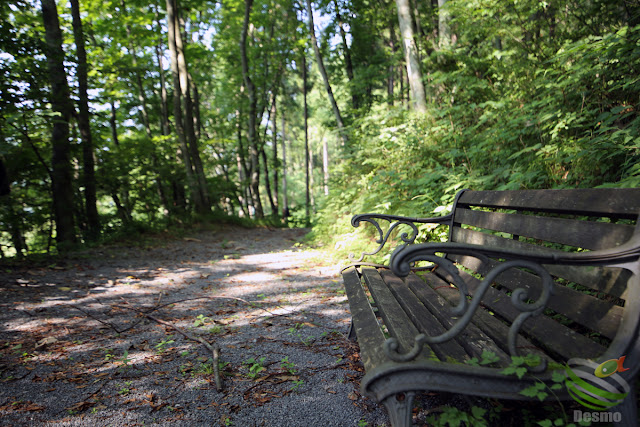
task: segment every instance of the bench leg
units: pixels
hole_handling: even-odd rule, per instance
[[[390,396],[382,401],[388,412],[392,427],[408,427],[412,425],[412,415],[413,401],[415,396],[415,392],[406,392]]]
[[[630,385],[631,390],[623,402],[623,403],[609,410],[613,413],[617,412],[621,413],[620,421],[612,423],[616,427],[631,427],[638,426],[638,397],[636,391],[636,383],[634,380]]]
[[[355,329],[353,321],[353,319],[351,319],[351,320],[348,332],[348,339],[354,342],[355,342],[357,337],[356,336]]]

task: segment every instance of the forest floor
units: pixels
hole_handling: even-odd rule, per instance
[[[390,426],[384,408],[359,393],[359,382],[364,374],[357,345],[346,338],[350,320],[349,308],[337,265],[322,250],[307,248],[301,243],[308,229],[246,229],[228,225],[215,231],[199,231],[182,238],[157,236],[146,242],[105,246],[76,253],[65,258],[0,267],[0,426],[76,425],[89,426],[181,425],[262,426]],[[448,418],[466,417],[472,406],[484,407],[490,415],[500,412],[503,425],[523,425],[503,415],[522,412],[523,407],[506,407],[480,399],[443,393],[424,393],[417,396],[413,424],[432,425],[427,416],[440,415],[440,425]],[[217,391],[214,366],[217,356],[222,389]]]
[[[201,231],[188,237],[142,245],[114,245],[84,251],[50,264],[4,267],[0,272],[0,425],[142,425],[327,426],[390,425],[384,410],[359,394],[359,380],[363,374],[357,346],[346,338],[350,317],[347,301],[336,266],[327,262],[322,251],[302,248],[301,241],[308,229],[246,229],[230,226],[217,231]],[[216,390],[212,348],[219,347],[219,364],[223,390]]]

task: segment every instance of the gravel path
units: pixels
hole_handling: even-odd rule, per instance
[[[322,264],[323,252],[301,249],[300,241],[306,230],[245,229],[229,227],[222,231],[203,232],[150,249],[107,247],[84,253],[56,265],[5,269],[0,272],[0,425],[128,425],[338,426],[389,425],[385,411],[359,394],[359,380],[363,374],[356,347],[345,338],[349,323],[348,306],[336,266]],[[193,338],[219,346],[224,390],[217,392],[211,351],[203,344],[176,331],[172,324]]]

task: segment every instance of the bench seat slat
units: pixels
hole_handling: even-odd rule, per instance
[[[549,212],[566,213],[574,215],[585,215],[604,216],[603,214],[614,217],[636,219],[640,210],[640,189],[629,188],[612,191],[608,189],[571,189],[549,190],[518,190],[496,191],[464,191],[458,201],[461,205],[535,211],[540,212]]]
[[[402,280],[388,271],[382,270],[379,273],[411,320],[421,332],[431,336],[437,336],[447,331],[445,329],[431,312],[422,303]],[[438,344],[432,344],[431,347],[438,358],[445,361],[453,359],[459,361],[469,360],[469,356],[465,349],[454,340]]]
[[[376,270],[372,268],[362,268],[362,274],[369,289],[373,297],[379,312],[383,319],[384,323],[392,337],[397,338],[399,345],[399,352],[404,353],[408,352],[414,345],[414,338],[420,333],[404,311]],[[422,353],[423,356],[429,358],[438,358],[432,352],[429,346],[425,346]]]
[[[430,311],[447,330],[452,328],[457,318],[451,312],[452,308],[450,303],[438,294],[419,277],[414,274],[410,274],[405,280],[409,288]],[[502,365],[507,366],[510,362],[510,358],[507,353],[496,344],[492,338],[487,335],[479,328],[471,322],[455,339],[471,356],[480,359],[485,351],[493,352],[500,360]],[[440,280],[435,275],[429,273],[428,275],[433,281]],[[441,281],[442,285],[447,286],[447,284]]]
[[[377,319],[370,305],[367,297],[362,287],[361,280],[355,268],[352,267],[342,273],[346,292],[348,299],[353,323],[361,350],[361,358],[364,365],[367,370],[377,366],[384,361],[383,345],[385,338],[378,325]]]
[[[543,347],[567,360],[574,357],[595,358],[605,352],[605,348],[597,343],[548,317],[541,315],[530,319],[524,323],[521,330]],[[510,322],[513,322],[520,313],[512,304],[510,296],[489,286],[482,301],[485,306]],[[466,272],[460,272],[460,276],[467,284],[472,296],[475,292],[480,281]]]
[[[623,308],[612,303],[604,301],[565,286],[555,285],[554,294],[549,300],[548,307],[553,310],[582,325],[611,339],[615,337],[623,312]],[[518,269],[511,269],[504,272],[496,279],[496,283],[506,287],[512,291],[518,288],[525,288],[531,290],[529,294],[531,298],[536,299],[541,288],[541,281],[538,276]],[[454,255],[452,259],[464,266],[483,275],[500,264],[500,262],[493,260],[483,263],[476,257]]]
[[[595,250],[614,247],[623,243],[630,239],[635,228],[625,224],[616,224],[603,222],[572,220],[574,219],[545,217],[497,212],[474,211],[460,208],[455,211],[454,221],[461,224],[465,224],[491,230],[499,231],[521,236],[588,249]]]
[[[490,338],[503,352],[508,353],[508,338],[509,326],[490,314],[481,306],[473,316],[472,323]],[[433,291],[446,300],[451,305],[457,304],[458,297],[459,293],[457,289],[449,286],[447,282],[432,272],[424,276],[425,281]],[[555,360],[548,355],[525,337],[520,334],[517,341],[519,347],[526,349],[523,353],[530,353],[537,354],[551,361]],[[488,348],[489,351],[493,351],[500,355],[492,348]],[[510,362],[510,357],[505,364],[507,366]]]

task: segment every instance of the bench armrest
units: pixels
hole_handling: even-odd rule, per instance
[[[400,249],[414,242],[418,234],[418,229],[416,224],[444,224],[449,222],[453,219],[451,214],[445,216],[428,218],[418,218],[370,213],[365,214],[359,214],[352,217],[351,224],[354,227],[359,227],[361,222],[367,222],[373,225],[377,231],[378,235],[376,242],[379,245],[374,250],[367,252],[362,252],[359,258],[355,260],[355,256],[353,253],[349,255],[350,260],[356,265],[372,265],[374,264],[362,263],[365,257],[375,255],[380,252],[387,242],[392,232],[398,227],[404,225],[410,227],[411,231],[400,234],[400,238],[403,243],[400,247]],[[388,222],[388,228],[385,232],[380,224],[380,220]]]

